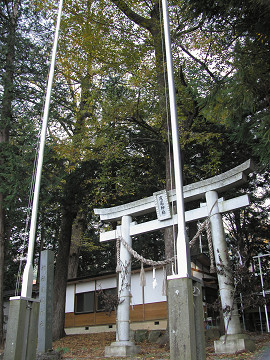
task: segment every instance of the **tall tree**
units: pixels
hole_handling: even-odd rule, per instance
[[[5,54],[3,73],[3,90],[1,98],[1,111],[0,138],[1,154],[0,163],[2,166],[6,164],[8,155],[7,153],[7,149],[9,141],[10,129],[13,119],[12,109],[14,97],[15,49],[15,44],[16,30],[20,7],[20,0],[16,0],[14,1],[1,1],[0,17],[1,25],[1,44]],[[6,235],[5,230],[5,207],[4,203],[6,194],[4,192],[2,188],[0,191],[0,343],[3,342],[3,295],[4,273],[4,260]],[[1,182],[5,180],[2,178]]]
[[[235,39],[230,46],[230,50],[227,56],[229,60],[232,71],[225,84],[221,90],[219,99],[215,98],[214,103],[215,108],[224,109],[226,113],[220,114],[227,123],[233,130],[234,139],[250,148],[253,154],[261,163],[261,165],[269,167],[270,156],[269,149],[270,134],[269,125],[269,103],[270,35],[269,17],[270,9],[269,2],[262,0],[251,0],[245,1],[239,0],[226,0],[221,2],[211,0],[202,2],[195,0],[184,1],[191,10],[195,17],[199,19],[203,18],[210,23],[215,31],[221,31],[226,38],[230,32]]]
[[[28,195],[30,191],[31,178],[37,138],[37,129],[41,111],[43,94],[47,70],[47,63],[42,61],[42,57],[47,51],[47,44],[42,43],[45,34],[48,41],[48,20],[45,16],[42,23],[39,18],[40,14],[31,2],[17,1],[2,1],[0,11],[0,22],[1,26],[0,35],[0,62],[2,70],[0,76],[0,111],[1,159],[0,163],[1,183],[0,187],[1,201],[1,246],[5,245],[5,248],[1,247],[1,286],[1,315],[2,313],[2,292],[3,288],[2,277],[2,272],[5,268],[4,286],[15,286],[19,260],[18,254],[24,246],[23,240],[26,224],[26,216],[28,205]],[[2,261],[5,253],[5,261]]]

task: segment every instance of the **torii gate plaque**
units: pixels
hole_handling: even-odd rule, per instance
[[[185,186],[183,190],[185,202],[206,198],[206,206],[190,210],[185,212],[185,221],[189,222],[210,216],[210,220],[216,265],[229,268],[228,254],[222,220],[221,213],[229,211],[249,205],[249,200],[247,195],[227,200],[218,201],[218,194],[243,183],[247,180],[247,174],[253,170],[252,162],[250,160],[220,175]],[[192,360],[205,359],[205,348],[203,320],[202,297],[193,297],[193,284],[201,288],[200,281],[191,276],[188,283],[183,284],[177,276],[168,276],[168,292],[171,359],[183,359]],[[177,224],[177,214],[170,214],[170,207],[166,207],[167,198],[169,203],[175,201],[175,189],[167,193],[161,192],[156,193],[149,197],[126,204],[110,208],[94,209],[95,213],[100,216],[100,220],[108,222],[121,220],[121,225],[114,230],[100,233],[100,241],[115,240],[121,236],[127,244],[132,245],[132,236],[160,229]],[[128,273],[118,275],[125,277],[125,287],[117,289],[120,299],[117,311],[117,340],[105,349],[105,356],[124,356],[136,354],[139,350],[130,339],[129,334],[130,312],[130,290],[131,256],[125,247],[121,243],[120,254],[121,263],[128,264]],[[252,349],[252,345],[242,333],[236,305],[231,314],[224,313],[224,320],[227,331],[227,346],[224,341],[216,342],[216,352],[233,352],[246,349]],[[224,309],[233,306],[232,291],[232,284],[228,284],[228,274],[218,273],[218,277],[222,307]],[[158,219],[138,224],[132,221],[132,217],[156,211],[157,210]]]

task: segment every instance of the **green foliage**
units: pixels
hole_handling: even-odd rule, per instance
[[[47,69],[46,63],[42,60],[41,55],[45,53],[48,46],[44,44],[45,30],[45,20],[43,28],[40,24],[39,14],[34,11],[31,5],[27,2],[7,1],[1,5],[0,14],[0,65],[2,70],[0,74],[0,132],[6,134],[6,139],[1,138],[0,159],[0,174],[1,180],[0,191],[3,198],[5,235],[5,263],[6,267],[5,278],[5,286],[15,288],[15,283],[20,256],[23,252],[23,241],[26,224],[26,216],[28,204],[37,137],[37,126],[39,121],[42,105],[41,100],[43,96],[44,80]]]
[[[241,1],[243,0],[207,1],[202,3],[195,0],[183,1],[189,9],[205,23],[209,22],[214,32],[218,33],[222,30],[222,40],[231,41],[228,45],[228,51],[225,52],[231,72],[217,92],[210,97],[212,106],[211,113],[221,117],[230,127],[232,132],[231,140],[245,145],[249,148],[262,167],[269,167],[270,154],[269,149],[269,126],[270,122],[269,115],[269,67],[270,51],[269,2],[258,0]],[[218,102],[218,107],[214,104]]]
[[[270,61],[269,63],[270,48],[263,45],[255,41],[247,41],[243,44],[239,44],[236,48],[235,65],[239,69],[233,79],[232,86],[232,92],[234,96],[229,105],[230,109],[229,120],[231,125],[235,130],[235,135],[240,141],[250,145],[253,151],[254,155],[258,157],[265,166],[269,166],[270,156],[270,127],[269,99],[270,71]]]

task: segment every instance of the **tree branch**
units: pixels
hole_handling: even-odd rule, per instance
[[[183,31],[181,30],[182,28],[180,25],[177,27],[175,31],[172,35],[172,39],[174,39],[180,36],[184,35],[189,34],[199,29],[200,27],[201,29],[201,23],[193,27]]]
[[[204,62],[197,58],[192,54],[185,48],[184,47],[183,45],[179,44],[180,48],[189,56],[195,61],[200,64],[203,68],[211,77],[212,78],[216,81],[214,82],[218,82],[218,79],[214,74],[207,66]]]
[[[111,0],[130,20],[134,22],[138,25],[141,26],[151,32],[152,28],[152,23],[151,19],[144,18],[144,17],[136,13],[129,7],[125,1],[121,0]]]

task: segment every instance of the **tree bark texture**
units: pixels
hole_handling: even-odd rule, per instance
[[[81,244],[83,233],[83,226],[82,219],[78,216],[77,216],[72,227],[72,231],[71,242],[69,257],[68,272],[68,279],[72,279],[77,277],[78,267],[79,263],[79,259]]]
[[[76,215],[73,208],[72,204],[63,207],[62,214],[61,229],[59,238],[58,253],[56,261],[54,287],[53,326],[53,340],[56,340],[65,336],[64,326],[65,320],[65,309],[66,291],[66,287],[68,275],[68,268],[70,248],[72,230],[72,226],[74,219]]]

